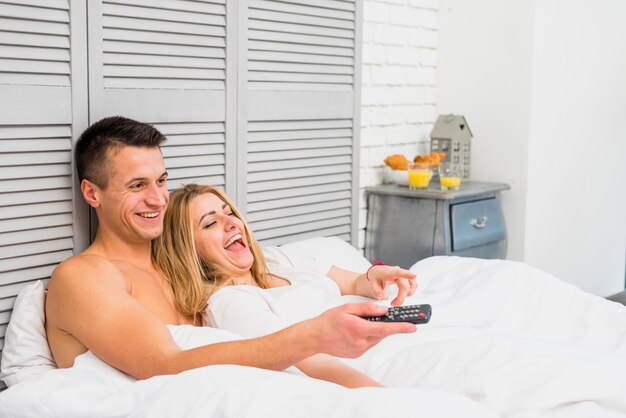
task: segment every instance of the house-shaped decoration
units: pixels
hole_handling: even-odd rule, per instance
[[[436,121],[430,135],[431,139],[431,152],[445,152],[446,156],[443,161],[455,163],[462,166],[462,178],[469,178],[470,172],[471,144],[472,134],[466,121],[463,115],[440,115]]]

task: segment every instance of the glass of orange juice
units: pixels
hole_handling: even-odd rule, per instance
[[[430,163],[414,163],[409,165],[408,170],[408,181],[410,189],[416,189],[427,188],[429,184],[432,174],[431,166]]]
[[[457,164],[453,164],[449,162],[439,163],[438,170],[439,178],[440,182],[441,190],[459,190],[461,183],[462,171],[462,167]]]

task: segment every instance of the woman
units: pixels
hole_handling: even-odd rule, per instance
[[[407,295],[412,295],[416,288],[415,275],[398,267],[379,265],[371,267],[365,274],[351,272],[313,260],[288,258],[277,248],[268,249],[266,257],[233,203],[222,191],[211,186],[190,184],[173,192],[164,219],[164,231],[160,238],[153,241],[152,247],[153,261],[170,281],[177,307],[180,312],[193,317],[197,325],[203,323],[228,330],[250,338],[271,333],[298,321],[315,315],[328,307],[328,301],[339,295],[359,295],[383,300],[388,283],[397,283],[398,295],[391,303],[399,306]],[[382,385],[331,356],[319,354],[295,364],[297,368],[308,376],[333,382],[348,387],[377,386]]]

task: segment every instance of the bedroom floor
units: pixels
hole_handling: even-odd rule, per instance
[[[612,301],[618,302],[623,304],[626,305],[626,291],[619,293],[608,297],[606,298]]]

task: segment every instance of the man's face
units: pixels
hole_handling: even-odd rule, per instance
[[[158,148],[131,147],[124,147],[108,153],[113,171],[105,190],[100,190],[99,209],[98,215],[101,226],[109,229],[127,242],[142,242],[149,241],[161,235],[163,228],[163,216],[169,200],[166,180],[167,176],[162,155]]]

